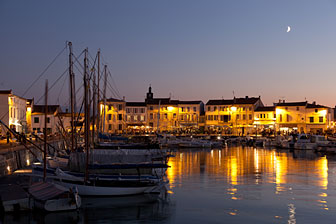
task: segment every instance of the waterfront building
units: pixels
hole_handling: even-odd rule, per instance
[[[125,131],[126,127],[125,117],[126,115],[126,104],[125,100],[122,100],[111,98],[107,99],[106,100],[106,105],[104,109],[104,104],[103,100],[100,104],[100,121],[101,119],[103,125],[102,128],[102,132],[109,133],[121,133]]]
[[[277,130],[283,133],[295,131],[301,133],[321,133],[329,128],[330,128],[332,120],[333,114],[333,110],[326,106],[318,105],[314,102],[311,104],[306,101],[302,102],[289,102],[281,101],[275,104],[276,110],[276,116]]]
[[[58,119],[56,123],[60,131],[71,132],[71,112],[70,114],[67,110],[66,112],[59,112],[57,115]],[[83,128],[85,127],[83,126],[84,120],[84,113],[74,113],[74,126],[77,132],[79,131],[81,127],[83,127],[82,130],[84,130]]]
[[[27,131],[30,132],[31,132],[32,128],[31,127],[31,115],[34,103],[34,99],[27,99],[26,104],[26,115],[27,127]]]
[[[127,132],[144,132],[146,131],[147,121],[147,107],[145,102],[126,102],[126,126]]]
[[[186,101],[174,100],[170,98],[154,98],[151,87],[150,86],[145,101],[147,108],[147,125],[150,131],[166,131],[170,132],[185,131],[190,131],[194,130],[199,129],[200,119],[201,114],[204,113],[204,105],[202,101]]]
[[[254,114],[254,120],[253,125],[254,123],[255,133],[256,135],[264,133],[270,134],[274,134],[276,126],[276,113],[275,106],[266,106],[264,107],[259,107],[255,109]]]
[[[204,103],[201,101],[178,101],[179,115],[178,120],[181,130],[187,131],[191,131],[199,129],[204,129],[204,123],[201,122],[201,117],[204,113]]]
[[[44,133],[45,125],[45,105],[33,105],[31,115],[31,131],[35,133]],[[47,108],[47,134],[53,134],[59,131],[57,127],[58,122],[59,118],[58,117],[58,113],[62,111],[61,110],[59,105],[48,105]]]
[[[16,131],[21,133],[22,132],[26,133],[27,131],[27,119],[26,115],[27,105],[27,100],[24,98],[17,95],[13,94],[12,90],[0,90],[0,119],[10,128]],[[0,135],[4,135],[7,131],[3,126],[0,130],[1,131]]]
[[[223,99],[217,100],[209,100],[206,105],[206,109],[205,113],[206,123],[205,127],[207,131],[212,132],[227,134],[242,135],[252,134],[254,131],[254,111],[259,107],[263,106],[260,96],[258,97],[250,97],[246,96],[245,98],[235,98],[227,100]]]

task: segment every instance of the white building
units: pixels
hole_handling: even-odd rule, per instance
[[[18,132],[27,132],[26,108],[26,104],[27,100],[12,93],[12,90],[0,90],[0,120],[6,124],[9,127],[14,130]],[[3,126],[0,130],[0,135],[4,135],[7,131]]]
[[[126,102],[126,123],[128,131],[144,131],[146,127],[146,121],[147,121],[146,117],[147,111],[147,107],[145,102]]]
[[[33,105],[33,110],[31,114],[31,126],[32,130],[31,131],[35,133],[40,132],[44,133],[45,123],[45,105]],[[47,132],[48,134],[52,134],[56,132],[57,130],[57,126],[59,118],[57,116],[58,112],[60,112],[60,108],[59,105],[48,105],[47,118]]]

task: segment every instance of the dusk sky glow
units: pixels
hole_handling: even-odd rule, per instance
[[[120,93],[128,101],[143,101],[149,85],[153,87],[154,97],[169,97],[170,93],[173,98],[183,100],[202,100],[205,104],[209,99],[232,98],[234,92],[236,97],[253,96],[261,96],[264,104],[270,105],[281,98],[287,101],[312,101],[332,107],[336,104],[336,31],[336,5],[335,1],[289,0],[274,1],[264,0],[259,1],[239,0],[232,1],[214,0],[209,1],[187,0],[160,1],[154,0],[130,1],[16,1],[5,0],[0,2],[1,51],[0,60],[1,75],[0,89],[12,89],[15,94],[21,96],[30,84],[65,46],[66,42],[71,40],[76,56],[87,46],[93,58],[98,48],[102,51],[103,62],[107,63]],[[25,97],[38,99],[43,95],[45,78],[51,84],[67,69],[68,61],[66,50],[44,76]],[[67,76],[64,76],[50,93],[50,102],[66,105],[69,93]],[[76,68],[76,88],[83,82],[79,72]],[[291,26],[291,31],[287,33],[287,26]]]

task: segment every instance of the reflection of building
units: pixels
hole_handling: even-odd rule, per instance
[[[206,113],[205,111],[206,119],[206,129],[210,131],[217,131],[226,133],[230,133],[238,135],[245,135],[253,131],[253,118],[255,109],[264,105],[259,97],[250,97],[246,96],[245,98],[235,98],[231,100],[209,100],[206,105]]]
[[[120,100],[112,98],[106,100],[105,114],[104,111],[104,104],[105,103],[101,102],[101,110],[100,112],[101,118],[100,118],[104,125],[103,130],[105,131],[103,132],[114,133],[120,133],[124,131],[126,127],[125,121],[126,109],[125,111],[126,104],[124,100]]]
[[[309,132],[313,133],[325,131],[330,126],[333,115],[333,111],[329,107],[318,105],[314,102],[310,105],[307,101],[303,102],[287,102],[283,101],[275,104],[276,108],[276,115],[277,131],[295,131],[308,133]]]
[[[45,105],[33,105],[33,109],[31,115],[31,131],[36,133],[39,132],[43,132],[44,134],[45,122]],[[56,133],[57,130],[58,132],[56,124],[58,123],[57,113],[61,111],[59,105],[48,105],[47,114],[47,134]]]
[[[26,115],[27,103],[26,105],[27,100],[12,93],[12,90],[3,90],[1,91],[0,92],[0,118],[6,125],[12,129],[13,129],[18,132],[27,132],[27,120]],[[2,134],[6,133],[8,131],[2,128],[1,133]]]

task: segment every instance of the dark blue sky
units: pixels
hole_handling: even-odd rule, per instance
[[[291,101],[307,100],[330,106],[335,106],[336,56],[336,4],[332,1],[300,1],[238,0],[230,1],[218,0],[202,1],[196,0],[154,1],[109,1],[5,1],[0,1],[0,53],[0,62],[1,74],[0,89],[13,89],[18,95],[22,94],[29,85],[64,47],[67,40],[72,41],[74,50],[77,55],[87,46],[93,57],[100,47],[104,59],[112,73],[120,93],[130,101],[143,100],[149,84],[153,86],[154,96],[168,97],[171,92],[173,97],[183,100],[204,100],[222,98],[232,98],[234,90],[236,97],[261,95],[264,102],[269,105],[281,98]],[[47,73],[26,96],[38,98],[43,94],[44,80],[48,79],[50,84],[58,78],[67,67],[67,55],[65,51]],[[67,80],[65,76],[50,93],[50,102],[65,104],[68,93]],[[81,85],[79,73],[75,68],[78,76],[77,86]],[[286,30],[288,25],[292,27],[292,31],[287,34]]]

